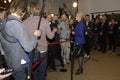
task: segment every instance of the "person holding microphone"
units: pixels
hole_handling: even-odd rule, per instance
[[[84,45],[86,41],[85,40],[85,34],[84,33],[85,29],[84,31],[85,26],[82,20],[83,16],[83,14],[81,13],[77,13],[76,16],[76,20],[78,23],[75,28],[75,30],[76,31],[72,32],[75,36],[75,44],[76,42],[75,53],[76,55],[74,56],[77,56],[78,60],[78,68],[75,74],[78,75],[82,74],[83,72],[83,45]]]

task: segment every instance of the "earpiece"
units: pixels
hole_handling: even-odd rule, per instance
[[[24,13],[28,10],[24,7],[22,11]]]
[[[24,13],[27,12],[27,0],[25,0],[22,12]]]

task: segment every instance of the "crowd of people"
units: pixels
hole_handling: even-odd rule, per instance
[[[0,15],[1,23],[5,21],[6,20],[7,21],[5,26],[3,30],[4,30],[7,35],[3,35],[3,33],[1,30],[0,34],[1,52],[3,56],[5,62],[2,65],[4,68],[7,64],[7,67],[10,67],[14,68],[14,72],[6,75],[3,75],[3,77],[0,77],[1,79],[10,80],[9,75],[13,75],[11,76],[16,80],[27,80],[27,69],[29,65],[28,63],[29,63],[26,57],[26,53],[27,55],[35,49],[37,49],[38,53],[41,57],[47,54],[47,56],[37,67],[33,72],[34,80],[46,80],[46,70],[49,69],[55,71],[57,70],[55,61],[57,60],[60,62],[61,66],[64,66],[68,64],[71,64],[71,51],[74,51],[76,58],[77,56],[78,62],[78,68],[75,74],[79,75],[83,73],[83,58],[88,58],[88,60],[91,56],[91,50],[97,50],[102,52],[100,53],[112,52],[116,52],[117,47],[120,46],[120,22],[113,18],[108,23],[107,16],[108,15],[102,15],[102,18],[97,17],[92,21],[91,22],[90,15],[86,14],[85,17],[82,13],[78,13],[77,12],[76,17],[72,18],[69,19],[69,15],[65,12],[61,13],[62,14],[51,16],[53,15],[49,14],[45,16],[40,16],[40,13],[41,9],[38,3],[34,2],[27,4],[23,1],[25,0],[16,0],[11,3],[8,15],[4,16],[7,13],[3,12],[7,10],[2,10],[0,11]],[[14,41],[10,41],[9,36],[11,36],[10,38],[12,37]],[[26,13],[28,15],[25,17]],[[1,72],[3,71],[2,69]]]

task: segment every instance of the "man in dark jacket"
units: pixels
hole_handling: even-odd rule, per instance
[[[102,53],[106,53],[107,41],[107,32],[108,26],[109,24],[107,20],[107,16],[105,15],[103,15],[102,18],[102,22],[100,23],[100,27],[101,25],[99,40],[100,38],[100,47],[99,51],[102,51]]]
[[[93,33],[92,32],[93,24],[90,20],[90,16],[88,15],[89,14],[85,15],[85,22],[84,20],[85,26],[85,37],[86,43],[84,47],[85,49],[85,53],[86,53],[84,57],[86,58],[90,58],[90,50],[92,46],[92,41]]]

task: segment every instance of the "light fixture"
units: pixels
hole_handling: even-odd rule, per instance
[[[54,14],[51,14],[52,17],[54,17]]]
[[[12,0],[8,0],[8,1],[10,4]]]
[[[6,2],[8,1],[4,0],[4,3],[8,3]]]
[[[75,9],[78,5],[78,3],[77,2],[73,2],[73,6]]]

